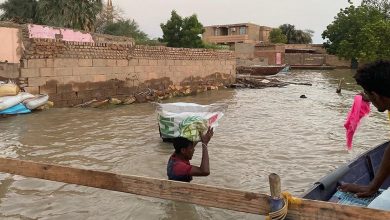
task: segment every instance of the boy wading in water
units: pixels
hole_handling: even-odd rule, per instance
[[[207,176],[210,174],[209,161],[208,148],[208,144],[214,133],[212,128],[208,128],[208,130],[205,135],[201,135],[202,157],[200,167],[191,165],[190,162],[193,156],[197,142],[193,142],[185,138],[181,137],[175,138],[173,141],[175,151],[170,158],[167,165],[167,171],[168,179],[177,181],[190,182],[193,176]]]

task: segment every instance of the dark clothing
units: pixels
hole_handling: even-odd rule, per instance
[[[167,171],[168,179],[177,181],[190,182],[192,179],[192,175],[191,177],[190,173],[192,166],[191,166],[189,161],[178,158],[175,153],[170,157],[170,158],[167,165]]]

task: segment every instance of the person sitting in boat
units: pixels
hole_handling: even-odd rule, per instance
[[[379,112],[383,112],[390,109],[390,61],[377,61],[377,62],[369,64],[358,70],[354,77],[357,83],[358,84],[363,87],[366,98],[377,108]],[[384,182],[390,175],[390,146],[387,146],[381,163],[378,171],[374,178],[368,186],[357,185],[355,184],[343,184],[338,188],[343,191],[355,193],[359,197],[366,197],[371,196],[377,192],[380,187]]]
[[[175,150],[173,154],[170,158],[167,165],[167,171],[168,179],[177,181],[190,182],[193,176],[207,176],[210,174],[208,149],[208,144],[210,140],[214,133],[212,128],[209,128],[205,134],[201,136],[202,156],[201,163],[200,167],[191,165],[190,162],[193,156],[197,142],[193,142],[183,137],[174,138],[173,143]]]

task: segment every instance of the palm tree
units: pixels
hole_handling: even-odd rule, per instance
[[[3,12],[0,16],[0,20],[10,20],[22,23],[28,23],[26,22],[34,23],[38,23],[37,10],[37,4],[38,4],[36,0],[8,0],[1,4],[0,3],[0,8]]]
[[[87,31],[94,31],[95,29],[96,16],[100,13],[103,7],[102,0],[40,0],[38,3],[39,13],[42,18],[44,23],[49,25],[62,27],[66,27],[75,29],[79,29]]]
[[[314,32],[311,30],[299,30],[295,29],[295,26],[290,24],[284,24],[280,26],[279,27],[284,35],[286,35],[288,44],[305,44],[312,43],[312,37]]]
[[[295,26],[290,24],[284,24],[279,26],[279,29],[281,29],[283,34],[287,37],[287,43],[289,44],[293,43],[293,39],[296,31],[295,28]]]

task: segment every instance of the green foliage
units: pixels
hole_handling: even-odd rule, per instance
[[[375,7],[363,6],[356,7],[352,5],[344,9],[341,9],[333,21],[322,34],[322,37],[328,41],[324,44],[328,52],[343,58],[361,61],[372,61],[378,59],[390,59],[390,20],[385,17],[383,13]]]
[[[307,44],[312,43],[312,37],[314,32],[311,30],[299,30],[295,29],[295,26],[290,24],[284,24],[278,27],[287,38],[287,43],[290,44]]]
[[[198,20],[196,15],[191,15],[193,16],[183,18],[179,15],[178,15],[176,11],[171,11],[171,17],[166,23],[159,24],[163,32],[163,38],[159,41],[167,42],[167,46],[172,47],[176,47],[199,48],[203,48],[204,46],[203,42],[200,36],[204,31],[203,26]]]
[[[0,3],[0,8],[3,12],[0,16],[0,20],[9,20],[21,23],[28,23],[26,22],[34,23],[38,23],[39,21],[37,14],[37,8],[38,2],[35,0],[8,0],[1,4]]]
[[[271,43],[287,43],[287,36],[284,34],[283,34],[281,29],[279,28],[274,28],[270,33],[270,34],[269,38]]]
[[[38,5],[39,16],[42,20],[44,24],[52,26],[64,27],[83,30],[88,31],[95,31],[95,24],[97,16],[101,11],[103,7],[102,0],[39,0]]]
[[[111,23],[119,21],[124,19],[122,16],[123,13],[122,13],[121,9],[116,7],[110,8],[106,6],[104,6],[100,13],[97,16],[97,18],[95,22],[95,32],[99,33],[103,33],[107,25],[111,24]]]
[[[390,4],[389,0],[362,0],[362,6],[366,6],[375,8],[382,12],[388,20],[390,17]]]
[[[110,23],[104,28],[103,33],[113,35],[120,36],[124,36],[133,38],[137,43],[144,42],[149,40],[146,34],[140,30],[138,25],[134,20],[128,19],[126,20],[121,20],[114,22]]]

